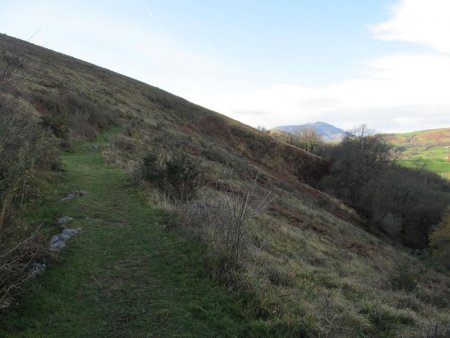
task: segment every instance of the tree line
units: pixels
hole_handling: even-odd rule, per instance
[[[386,235],[392,239],[409,247],[417,249],[425,249],[429,243],[429,236],[434,230],[443,228],[437,226],[441,221],[447,207],[450,203],[450,182],[424,168],[416,169],[406,168],[398,165],[398,152],[394,146],[385,142],[382,136],[373,132],[365,126],[361,126],[347,133],[342,142],[335,144],[326,144],[314,130],[302,131],[296,135],[284,136],[284,140],[307,151],[317,154],[329,162],[329,170],[321,179],[317,185],[320,189],[337,197],[358,211],[367,218],[369,231]],[[434,243],[439,242],[434,234]],[[443,233],[450,232],[447,230],[439,230]]]

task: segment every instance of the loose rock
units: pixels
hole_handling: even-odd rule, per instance
[[[62,238],[65,238],[65,240],[69,239],[74,235],[80,232],[82,230],[79,228],[65,228],[67,229],[63,229],[60,235],[64,237]]]
[[[72,217],[67,216],[63,216],[63,217],[58,218],[56,222],[58,223],[56,224],[61,226],[66,224],[74,220]]]
[[[52,236],[49,242],[49,249],[52,251],[58,251],[65,247],[65,241],[59,234]]]
[[[63,201],[68,200],[70,200],[82,197],[88,194],[87,193],[86,191],[73,191],[75,192],[70,192],[62,199]]]
[[[59,251],[66,246],[66,242],[74,235],[80,232],[82,230],[79,228],[66,228],[62,230],[60,234],[55,235],[50,238],[49,245],[49,249],[52,251]]]
[[[42,274],[46,271],[47,265],[44,263],[35,262],[30,265],[30,276],[31,278],[35,278],[37,276]]]
[[[90,144],[88,147],[89,150],[94,151],[98,151],[99,149],[99,145],[97,144]]]

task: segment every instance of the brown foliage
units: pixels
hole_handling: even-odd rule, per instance
[[[63,140],[67,146],[70,146],[72,139],[85,139],[92,140],[97,136],[99,131],[113,124],[115,115],[111,112],[107,112],[104,108],[74,93],[57,94],[50,92],[38,93],[33,94],[31,101],[37,110],[41,113],[43,124],[52,131],[54,135]]]

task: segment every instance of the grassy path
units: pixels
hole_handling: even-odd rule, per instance
[[[209,281],[204,270],[203,250],[199,244],[191,242],[165,230],[157,223],[161,221],[161,214],[147,205],[142,197],[121,172],[106,165],[102,160],[99,152],[89,151],[86,143],[79,143],[74,152],[65,154],[62,158],[66,168],[63,181],[54,186],[55,195],[61,196],[70,191],[79,190],[89,191],[85,197],[69,201],[54,200],[43,212],[52,217],[67,215],[75,218],[70,227],[82,227],[83,232],[70,240],[67,248],[61,252],[59,262],[52,265],[46,273],[34,281],[30,294],[22,306],[0,319],[0,337],[180,337],[247,336],[250,323],[237,298],[231,293]],[[57,233],[56,228],[52,226],[52,233]]]

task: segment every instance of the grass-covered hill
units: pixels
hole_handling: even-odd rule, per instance
[[[16,165],[1,164],[1,259],[15,251],[20,238],[42,223],[39,249],[26,247],[20,254],[22,263],[14,274],[0,274],[15,280],[31,261],[44,258],[53,263],[47,275],[20,285],[28,285],[18,305],[3,310],[0,320],[0,335],[15,337],[54,336],[62,333],[90,335],[122,336],[129,331],[135,336],[156,335],[212,336],[216,335],[309,337],[417,337],[435,333],[445,335],[450,319],[450,278],[424,263],[401,246],[386,242],[367,232],[365,219],[343,203],[315,188],[319,179],[327,172],[329,163],[319,157],[277,140],[269,135],[159,89],[99,67],[7,36],[0,37],[0,70],[4,70],[0,98],[0,152]],[[46,238],[55,228],[52,218],[66,212],[78,213],[83,232],[73,239],[73,247],[50,259],[45,249]],[[61,189],[86,190],[89,195],[72,206],[55,202],[54,195],[64,193]],[[87,143],[98,143],[101,155],[87,154]],[[6,277],[1,277],[0,291],[8,288]],[[3,307],[11,299],[0,295]],[[188,194],[198,188],[195,196]]]
[[[391,134],[385,135],[387,141],[398,147],[400,151],[400,162],[406,166],[411,167],[424,167],[429,170],[433,171],[447,178],[450,178],[450,128],[443,128],[441,129],[436,129],[397,134]]]

